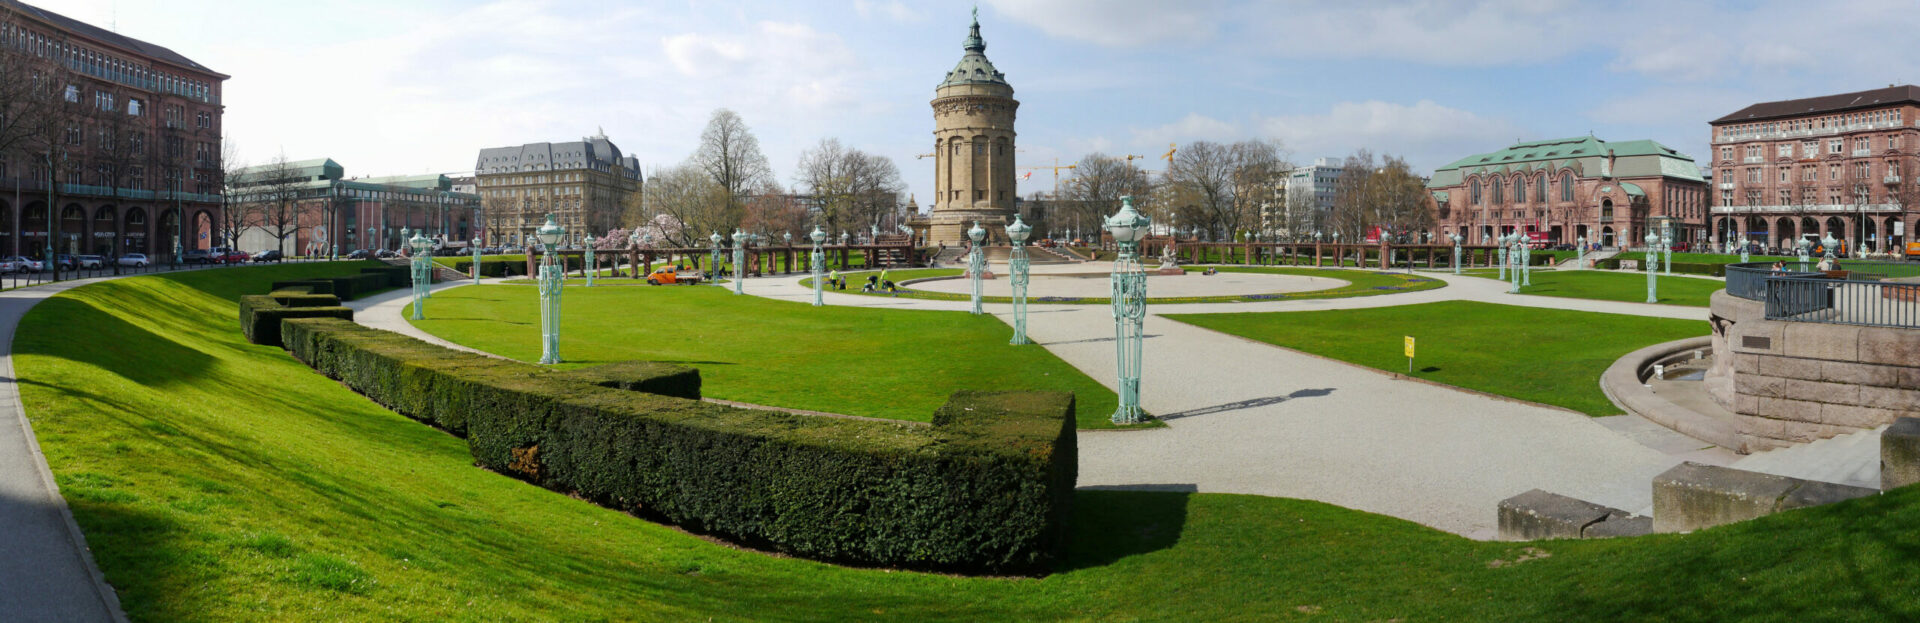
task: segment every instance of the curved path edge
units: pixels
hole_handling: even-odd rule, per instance
[[[0,374],[5,375],[0,397],[11,417],[0,415],[0,527],[0,598],[0,619],[27,621],[128,621],[115,591],[106,581],[53,476],[24,409],[13,364],[13,337],[20,321],[32,307],[60,292],[119,277],[101,277],[0,292],[0,342],[6,345],[0,356]]]
[[[1674,340],[1634,350],[1617,360],[1602,374],[1600,384],[1603,392],[1614,404],[1630,414],[1636,415],[1691,437],[1744,455],[1756,449],[1750,447],[1748,439],[1740,434],[1734,421],[1682,406],[1659,394],[1641,381],[1640,370],[1666,357],[1681,352],[1711,348],[1711,336]]]

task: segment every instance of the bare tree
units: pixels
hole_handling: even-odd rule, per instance
[[[629,222],[656,222],[664,216],[677,226],[661,230],[662,246],[699,247],[708,245],[705,236],[731,229],[738,221],[728,221],[722,212],[724,208],[724,190],[701,169],[689,163],[654,173],[644,188],[644,198],[637,194],[629,199],[628,218]],[[652,217],[639,213],[643,200],[645,209],[653,212]]]
[[[1176,154],[1167,172],[1168,183],[1175,187],[1172,195],[1180,202],[1178,212],[1182,222],[1196,223],[1214,239],[1227,240],[1257,221],[1259,207],[1272,199],[1274,189],[1287,168],[1277,143],[1263,140],[1251,140],[1226,145],[1205,141],[1190,144]]]
[[[777,238],[780,234],[791,233],[799,237],[811,231],[812,219],[808,209],[792,195],[777,187],[768,186],[746,200],[743,226],[750,231],[764,231]]]
[[[276,248],[284,254],[286,239],[297,232],[302,208],[300,193],[304,184],[299,172],[282,153],[265,165],[251,169],[239,185],[243,188],[257,224],[277,240]]]
[[[1348,240],[1363,240],[1366,233],[1375,228],[1404,233],[1430,228],[1433,224],[1433,214],[1427,207],[1427,191],[1419,176],[1415,175],[1405,160],[1388,155],[1377,162],[1370,150],[1362,149],[1347,158],[1343,166],[1341,176],[1335,184],[1334,204],[1328,218],[1330,226]]]
[[[739,224],[743,215],[743,203],[745,198],[774,179],[774,174],[759,146],[757,139],[739,115],[731,110],[722,108],[715,111],[701,136],[700,145],[692,156],[689,163],[707,175],[714,185],[720,188],[722,201],[718,215],[721,228],[731,229]]]
[[[820,141],[815,147],[802,152],[795,174],[797,184],[813,197],[819,210],[822,225],[830,231],[841,231],[879,225],[885,217],[898,209],[898,195],[905,187],[898,169],[890,159],[843,146],[837,139],[827,138]]]
[[[1058,223],[1096,222],[1117,210],[1122,196],[1135,196],[1136,208],[1144,209],[1146,201],[1153,190],[1153,185],[1144,171],[1131,165],[1130,161],[1096,152],[1083,156],[1076,164],[1074,174],[1062,192],[1062,199],[1049,217]]]
[[[253,206],[242,200],[241,194],[245,189],[236,188],[233,183],[244,178],[245,167],[241,162],[237,154],[237,147],[231,139],[224,139],[221,144],[222,158],[220,174],[223,191],[223,206],[220,219],[215,223],[222,246],[236,246],[241,233],[256,220]]]

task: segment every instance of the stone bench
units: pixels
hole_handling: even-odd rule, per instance
[[[1527,540],[1569,538],[1597,538],[1648,534],[1652,528],[1652,519],[1647,517],[1632,517],[1628,512],[1537,489],[1534,489],[1501,501],[1498,506],[1498,535],[1502,540]]]
[[[1898,419],[1881,434],[1881,486],[1884,491],[1920,482],[1920,418],[1903,417]]]
[[[1877,494],[1875,489],[1800,479],[1724,467],[1685,462],[1655,477],[1653,481],[1654,518],[1653,527],[1654,532],[1684,532],[1751,519],[1787,510],[1821,505]]]

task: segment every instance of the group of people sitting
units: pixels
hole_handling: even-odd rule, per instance
[[[883,291],[896,294],[898,290],[895,283],[886,279],[888,270],[884,269],[880,273],[868,275],[866,282],[862,288],[862,292],[869,293]],[[834,290],[846,290],[846,279],[836,269],[830,272],[826,285]]]

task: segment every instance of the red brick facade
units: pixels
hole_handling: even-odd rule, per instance
[[[1470,156],[1437,169],[1427,188],[1440,237],[1460,233],[1470,244],[1484,244],[1496,237],[1515,232],[1542,232],[1554,245],[1582,241],[1609,246],[1635,246],[1660,217],[1672,217],[1675,242],[1699,243],[1706,239],[1707,187],[1689,158],[1651,141],[1610,143],[1591,137],[1521,143],[1498,152]]]

